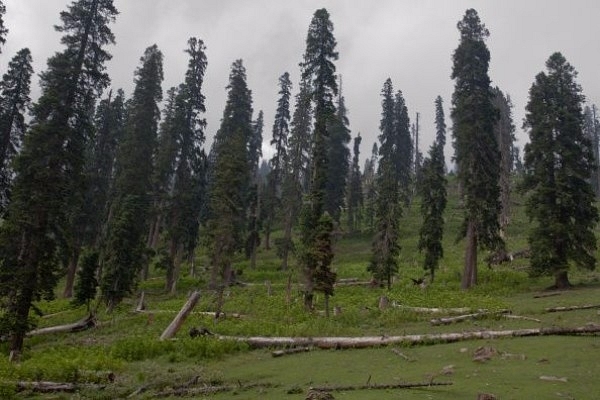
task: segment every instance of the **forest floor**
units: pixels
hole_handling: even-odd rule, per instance
[[[316,295],[316,312],[308,313],[303,309],[300,277],[297,270],[281,271],[274,250],[261,249],[255,270],[241,257],[235,264],[243,272],[238,278],[248,284],[229,288],[225,293],[224,318],[203,314],[215,310],[214,294],[205,288],[204,255],[199,251],[197,277],[182,276],[177,295],[166,295],[161,271],[156,270],[150,280],[139,284],[137,295],[124,302],[111,315],[98,308],[98,327],[80,332],[41,335],[28,338],[23,355],[19,363],[10,363],[4,355],[0,360],[0,398],[88,399],[143,398],[256,399],[306,399],[311,388],[338,389],[329,393],[336,399],[476,399],[479,393],[491,393],[499,399],[594,399],[600,391],[597,378],[600,335],[544,336],[471,340],[445,344],[395,345],[349,350],[317,349],[273,358],[273,348],[252,349],[247,344],[217,339],[217,335],[240,336],[338,337],[393,336],[415,334],[456,333],[533,328],[574,327],[600,325],[600,272],[573,270],[570,274],[573,289],[557,292],[545,290],[553,283],[551,277],[528,277],[526,258],[488,269],[480,253],[479,285],[468,291],[459,290],[464,242],[455,243],[462,211],[452,196],[446,215],[445,254],[434,282],[421,289],[410,280],[424,275],[416,245],[420,222],[418,201],[403,216],[400,269],[391,290],[360,286],[338,286],[330,303],[342,312],[327,317],[323,314],[323,296]],[[334,267],[340,277],[367,281],[371,234],[345,235],[337,243]],[[46,315],[37,319],[39,328],[77,322],[88,314],[85,307],[73,308],[66,299],[36,304]],[[407,307],[442,308],[469,308],[493,313],[445,325],[432,325],[431,319],[449,315],[424,313]],[[159,341],[159,336],[177,314],[192,289],[199,289],[202,297],[173,340]],[[513,221],[506,235],[510,252],[526,248],[527,220],[518,199],[514,202]],[[42,393],[27,386],[34,382],[65,383],[64,391]],[[203,328],[215,334],[192,338],[188,334],[191,328]],[[547,312],[548,307],[599,306],[560,312]],[[141,291],[145,293],[145,311],[135,312]],[[380,297],[388,297],[390,306],[379,309]],[[506,318],[504,310],[528,319]],[[403,384],[426,384],[416,388],[399,388]],[[0,353],[7,355],[7,343],[0,343]],[[329,398],[321,392],[313,398]]]

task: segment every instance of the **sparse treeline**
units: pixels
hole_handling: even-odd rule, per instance
[[[204,279],[216,295],[218,312],[223,303],[225,288],[238,280],[236,261],[245,255],[254,269],[259,252],[273,248],[281,258],[281,270],[296,269],[306,309],[313,310],[316,291],[324,294],[326,314],[337,274],[333,267],[336,241],[343,233],[372,235],[372,259],[367,268],[376,286],[390,288],[400,271],[402,213],[418,203],[423,219],[418,246],[431,281],[444,254],[442,244],[447,189],[446,128],[442,97],[435,98],[435,139],[424,161],[419,150],[419,112],[412,129],[406,99],[389,78],[383,83],[379,135],[361,173],[359,162],[363,138],[357,133],[351,150],[351,124],[335,63],[338,59],[333,24],[326,9],[316,10],[310,23],[298,83],[294,85],[287,70],[280,75],[270,142],[274,152],[271,160],[261,162],[265,122],[262,110],[255,117],[252,93],[243,60],[235,60],[231,67],[223,116],[207,156],[203,148],[206,135],[204,76],[208,63],[204,41],[195,37],[187,42],[188,67],[180,85],[168,89],[163,110],[158,109],[163,97],[163,54],[155,44],[145,50],[134,76],[135,88],[129,100],[122,90],[111,90],[105,64],[111,57],[106,48],[116,41],[109,27],[118,14],[111,0],[75,0],[61,16],[64,50],[51,57],[41,79],[42,95],[30,105],[31,53],[24,48],[13,58],[0,83],[0,204],[4,218],[0,227],[0,335],[9,335],[14,357],[21,352],[25,335],[34,323],[29,314],[36,301],[52,297],[59,280],[65,277],[64,297],[73,297],[74,304],[103,304],[111,311],[136,290],[136,283],[154,274],[165,274],[165,290],[175,294],[183,263],[189,262],[194,276],[195,251],[200,245],[207,254]],[[595,105],[584,109],[575,71],[558,52],[548,60],[548,74],[540,73],[531,89],[525,128],[530,129],[531,143],[526,146],[524,167],[514,144],[511,97],[491,85],[488,69],[490,55],[485,42],[489,34],[475,10],[469,9],[458,25],[461,40],[452,58],[455,84],[451,112],[454,159],[465,211],[462,237],[467,238],[462,286],[465,290],[477,283],[478,250],[505,252],[506,229],[510,221],[511,186],[515,172],[522,175],[528,198],[528,213],[535,222],[530,239],[533,272],[555,274],[557,287],[566,287],[569,261],[593,269],[596,243],[592,230],[599,218],[593,202],[600,189],[598,162],[600,128]],[[0,0],[0,46],[5,43],[4,6]],[[272,240],[271,232],[283,232]]]

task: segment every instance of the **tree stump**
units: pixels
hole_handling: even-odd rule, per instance
[[[379,303],[378,307],[380,310],[384,310],[388,308],[389,304],[389,300],[387,296],[381,296],[379,299]]]

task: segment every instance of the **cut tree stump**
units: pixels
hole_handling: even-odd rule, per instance
[[[160,340],[170,339],[175,336],[189,314],[193,309],[197,303],[200,297],[200,292],[196,290],[197,291],[192,292],[187,301],[176,316],[165,330],[160,337]]]
[[[550,308],[546,308],[545,311],[548,312],[560,312],[567,311],[580,310],[591,309],[600,308],[600,305],[595,305],[587,304],[589,305],[574,306],[556,307]]]
[[[221,340],[244,342],[253,348],[267,348],[309,346],[322,349],[332,349],[367,348],[394,345],[428,345],[444,343],[451,343],[469,340],[494,339],[512,337],[544,336],[553,335],[567,335],[600,334],[600,325],[592,324],[580,327],[552,327],[509,330],[490,330],[454,333],[423,334],[419,335],[387,336],[343,337],[247,337],[216,335],[215,337]]]
[[[93,328],[97,326],[97,321],[95,315],[91,314],[89,316],[75,323],[41,328],[30,331],[27,335],[30,336],[35,336],[47,334],[58,333],[71,333],[78,332]]]

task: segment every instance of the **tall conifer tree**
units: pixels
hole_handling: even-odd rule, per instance
[[[25,48],[18,52],[8,65],[8,70],[0,83],[0,209],[5,210],[7,206],[14,172],[12,167],[12,163],[20,148],[27,126],[25,119],[25,112],[29,110],[30,104],[30,84],[33,71],[31,64],[32,60],[30,50]]]
[[[5,27],[4,20],[4,16],[6,12],[6,8],[2,0],[0,0],[0,55],[2,52],[2,46],[5,44],[6,40],[6,34],[8,33],[8,29]]]
[[[465,202],[465,216],[460,236],[466,237],[465,265],[461,285],[462,289],[468,289],[477,283],[477,254],[478,248],[496,249],[503,246],[499,231],[498,215],[500,211],[500,192],[498,184],[499,180],[500,160],[497,141],[493,131],[497,116],[497,111],[492,102],[493,95],[490,86],[488,72],[490,53],[484,41],[490,34],[474,9],[468,9],[457,26],[460,33],[460,43],[453,55],[453,65],[452,78],[456,81],[452,101],[453,134],[456,160],[458,171],[458,178],[462,188]]]
[[[224,287],[231,282],[231,264],[234,254],[243,248],[247,221],[247,202],[248,186],[251,179],[250,171],[251,159],[248,146],[249,140],[254,134],[252,118],[252,94],[247,85],[246,70],[241,59],[233,63],[229,79],[228,94],[222,120],[214,142],[214,166],[211,180],[209,198],[209,218],[206,224],[209,243],[209,253],[211,265],[211,285],[222,295]]]
[[[436,112],[436,138],[429,151],[429,155],[425,160],[422,167],[422,181],[420,185],[422,199],[421,204],[421,213],[423,217],[423,221],[420,231],[418,247],[420,251],[425,251],[424,269],[429,272],[431,281],[433,281],[439,261],[443,256],[443,249],[442,244],[444,221],[443,215],[447,201],[444,149],[446,132],[446,128],[442,100],[439,95],[435,100]]]
[[[305,283],[304,294],[304,301],[306,309],[313,309],[313,291],[318,285],[316,273],[318,264],[314,251],[316,245],[318,224],[325,210],[325,202],[329,167],[328,158],[331,134],[330,130],[335,118],[335,108],[333,101],[338,89],[335,73],[335,66],[333,62],[338,59],[338,54],[335,49],[337,43],[333,35],[333,26],[326,9],[320,9],[315,12],[308,30],[304,60],[301,64],[303,80],[309,81],[311,95],[314,105],[314,117],[315,121],[313,134],[311,175],[310,192],[304,206],[302,222],[302,242],[303,248],[301,260]]]
[[[141,66],[135,71],[135,87],[128,114],[125,132],[118,152],[116,170],[115,192],[111,219],[108,224],[108,230],[103,259],[103,273],[101,287],[103,299],[110,311],[124,299],[134,288],[135,280],[145,261],[146,255],[146,236],[150,210],[152,186],[152,162],[157,140],[157,127],[160,116],[158,105],[162,98],[163,56],[157,46],[153,45],[147,48],[140,60]]]
[[[79,0],[74,2],[61,15],[62,24],[55,29],[64,34],[61,41],[66,48],[49,59],[47,71],[41,74],[42,95],[33,110],[33,123],[25,138],[22,151],[15,162],[16,176],[7,218],[0,229],[0,255],[2,259],[0,270],[0,294],[8,299],[6,310],[2,316],[4,328],[10,333],[11,341],[10,348],[13,355],[20,353],[25,335],[31,325],[29,311],[33,302],[43,297],[51,298],[58,278],[57,249],[67,241],[65,234],[70,228],[68,213],[74,197],[80,196],[79,185],[81,181],[85,142],[84,130],[79,130],[89,116],[94,100],[109,83],[104,64],[112,56],[104,50],[106,45],[114,43],[114,37],[108,26],[115,18],[117,12],[111,0]]]
[[[525,211],[535,223],[529,235],[531,251],[531,269],[534,274],[554,275],[556,288],[561,289],[569,287],[568,272],[571,260],[576,266],[591,269],[595,268],[595,252],[597,247],[594,229],[599,219],[594,196],[589,180],[594,163],[594,159],[590,140],[584,135],[582,106],[584,98],[576,81],[577,73],[561,53],[553,53],[546,63],[547,72],[538,73],[529,92],[529,99],[524,127],[529,129],[530,143],[525,146],[525,163],[526,171],[524,187],[529,190]]]
[[[353,156],[348,180],[347,201],[346,207],[347,205],[348,228],[351,233],[360,230],[362,219],[363,196],[361,174],[359,163],[360,151],[360,145],[362,141],[362,138],[359,133],[354,139],[353,148]]]

